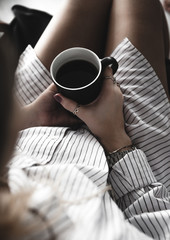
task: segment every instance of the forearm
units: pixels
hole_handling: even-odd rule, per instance
[[[126,215],[126,218],[133,217],[129,215],[129,209],[135,209],[135,214],[140,214],[147,211],[152,212],[163,210],[166,210],[166,205],[170,203],[168,199],[168,191],[165,186],[161,183],[157,181],[147,160],[146,156],[142,150],[136,148],[131,151],[127,153],[119,160],[117,162],[113,159],[112,161],[107,157],[108,162],[110,166],[110,169],[108,179],[113,189],[116,202]]]
[[[168,191],[165,186],[156,180],[151,169],[149,165],[146,157],[142,150],[136,149],[128,153],[121,159],[116,163],[110,164],[110,170],[108,180],[112,187],[114,196],[114,199],[119,207],[123,212],[126,218],[129,222],[135,226],[140,230],[156,239],[165,239],[161,238],[161,234],[169,236],[169,212],[170,206],[169,195]],[[157,229],[161,227],[161,232],[153,229]],[[148,228],[151,230],[148,232]],[[167,225],[164,223],[167,222]]]
[[[157,182],[147,161],[145,154],[141,150],[137,149],[135,149],[125,155],[124,156],[124,157],[117,161],[112,160],[112,163],[108,156],[107,159],[110,165],[110,169],[109,178],[111,184],[114,190],[116,198],[117,201],[127,195],[134,191],[138,192],[137,191],[150,185],[156,182]]]
[[[109,136],[105,138],[103,138],[101,139],[101,143],[103,146],[106,152],[106,154],[110,152],[117,151],[115,150],[120,149],[126,146],[132,145],[132,142],[128,135],[126,133],[124,129],[122,127],[122,130],[119,130],[115,133],[110,132]]]

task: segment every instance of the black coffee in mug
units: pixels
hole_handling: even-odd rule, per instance
[[[65,50],[56,56],[53,61],[50,67],[50,71],[52,78],[53,82],[56,84],[58,92],[60,92],[64,96],[73,100],[80,104],[88,104],[94,101],[98,96],[101,90],[103,82],[103,78],[102,75],[103,71],[107,66],[111,65],[113,71],[113,75],[117,70],[118,66],[117,60],[112,57],[106,57],[101,59],[92,51],[86,48],[76,47],[70,48]]]
[[[98,71],[96,67],[91,63],[87,61],[83,60],[74,60],[69,62],[68,62],[61,66],[56,75],[56,79],[58,83],[65,87],[72,88],[77,88],[82,87],[89,84],[90,83],[95,79],[98,74]]]

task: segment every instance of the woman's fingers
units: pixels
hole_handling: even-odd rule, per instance
[[[65,97],[59,93],[58,93],[54,95],[55,100],[59,102],[65,109],[77,116],[81,118],[79,113],[80,107],[81,106],[74,101]]]
[[[74,101],[65,97],[61,94],[59,93],[55,94],[54,97],[64,108],[72,113],[78,117],[88,125],[90,125],[92,121],[98,122],[99,124],[102,120],[102,122],[107,118],[112,116],[111,112],[115,112],[118,109],[122,107],[120,103],[122,92],[121,94],[120,88],[118,88],[117,84],[113,76],[112,69],[108,66],[103,73],[103,86],[101,91],[97,99],[93,102],[87,105],[80,105]],[[105,112],[104,116],[100,113]],[[106,115],[110,115],[111,116],[106,116]]]

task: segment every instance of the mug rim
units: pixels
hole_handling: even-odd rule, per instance
[[[98,56],[94,52],[87,48],[79,47],[71,47],[73,48],[69,48],[63,51],[56,56],[53,60],[50,67],[50,71],[53,82],[58,86],[66,90],[74,91],[79,90],[80,90],[84,89],[88,87],[98,80],[99,77],[101,73],[102,66],[101,61]],[[61,57],[64,53],[65,54],[70,51],[74,51],[72,50],[80,50],[85,52],[85,51],[91,54],[98,60],[99,66],[98,74],[97,75],[93,81],[84,86],[75,88],[74,86],[74,88],[66,87],[57,82],[54,76],[53,75],[53,67],[57,59]],[[76,60],[85,60],[82,58],[83,59],[78,58],[80,59],[77,58]],[[89,62],[93,64],[93,63],[89,61]],[[65,63],[67,63],[66,61]]]

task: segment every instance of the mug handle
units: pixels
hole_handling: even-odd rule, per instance
[[[118,63],[115,58],[111,57],[106,57],[102,59],[101,62],[102,66],[102,70],[104,70],[107,66],[111,64],[111,67],[113,71],[113,74],[115,74],[118,68]]]

